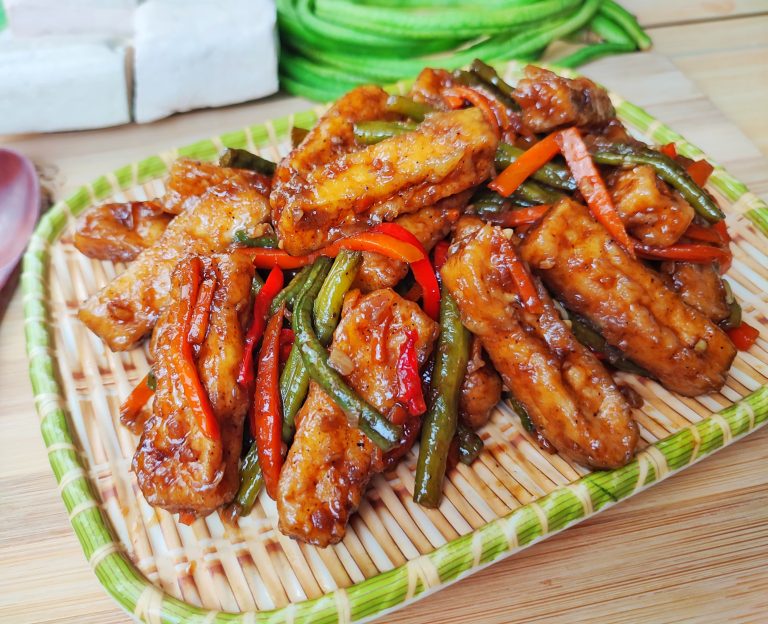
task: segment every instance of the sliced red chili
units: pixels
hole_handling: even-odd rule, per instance
[[[426,405],[423,394],[416,344],[419,336],[415,330],[410,329],[405,331],[405,339],[401,345],[396,366],[396,371],[398,382],[398,401],[403,404],[412,416],[418,416],[426,412]]]

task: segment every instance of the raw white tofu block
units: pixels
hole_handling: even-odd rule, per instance
[[[271,0],[148,0],[137,8],[134,31],[134,77],[135,83],[134,120],[141,123],[152,121],[174,113],[199,108],[221,106],[245,101],[272,94],[278,89],[277,70],[277,45],[275,9]]]
[[[90,34],[105,38],[131,35],[134,11],[138,0],[4,0],[10,31],[17,37],[30,37],[44,35],[79,35]]]
[[[94,128],[122,124],[131,121],[126,75],[125,48],[101,42],[69,41],[49,38],[26,40],[3,37],[0,41],[0,134],[58,131]]]

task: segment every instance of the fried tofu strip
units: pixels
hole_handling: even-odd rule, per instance
[[[607,122],[615,117],[615,110],[606,91],[585,77],[571,79],[563,77],[543,68],[528,65],[525,69],[525,77],[518,82],[512,96],[521,107],[524,124],[534,132],[541,133],[568,125],[584,126],[599,125]]]
[[[658,379],[663,386],[684,396],[694,396],[721,389],[737,350],[724,332],[697,310],[685,304],[679,295],[666,287],[661,277],[640,262],[630,257],[610,237],[605,229],[594,221],[586,207],[565,198],[558,203],[527,234],[520,248],[521,255],[542,278],[549,288],[572,310],[590,320],[610,344],[616,347]]]
[[[206,261],[207,268],[218,275],[217,286],[212,303],[207,334],[199,350],[197,365],[199,375],[219,424],[221,439],[215,442],[202,433],[193,412],[189,408],[171,360],[171,345],[181,328],[177,304],[169,305],[157,323],[152,339],[153,369],[157,382],[152,414],[146,424],[133,460],[132,467],[145,498],[152,505],[183,514],[189,519],[206,515],[232,499],[239,487],[239,462],[244,418],[247,411],[248,399],[246,391],[237,384],[237,376],[243,352],[244,336],[243,330],[249,315],[251,283],[254,271],[252,264],[243,255],[215,255]],[[181,296],[178,272],[174,272],[172,279],[171,301],[178,301]]]
[[[157,201],[136,201],[135,202],[102,204],[89,209],[79,218],[73,241],[75,247],[86,256],[91,258],[116,262],[128,262],[133,260],[145,249],[152,246],[159,240],[172,218]]]
[[[307,400],[297,416],[298,429],[281,472],[277,502],[280,530],[291,537],[320,546],[336,543],[343,538],[349,518],[358,506],[372,476],[384,469],[386,461],[381,452],[361,430],[349,423],[345,415],[317,384],[312,382]],[[416,330],[418,337],[415,347],[420,365],[424,364],[430,353],[439,327],[415,304],[386,289],[364,295],[352,290],[346,299],[340,323],[335,332],[332,348],[350,359],[350,372],[344,376],[348,384],[385,415],[395,409],[398,390],[396,365],[407,330]]]
[[[241,178],[232,178],[208,189],[198,204],[174,218],[156,244],[142,252],[124,272],[83,303],[78,315],[88,328],[104,340],[114,352],[130,349],[150,332],[160,313],[170,302],[170,274],[180,259],[187,255],[208,255],[224,251],[231,245],[238,230],[256,233],[269,227],[263,223],[269,218],[269,209],[266,199],[256,187]]]
[[[434,205],[423,208],[416,212],[398,218],[394,222],[414,235],[428,252],[451,231],[467,204],[471,195],[471,191],[466,191],[443,200]],[[363,252],[363,258],[356,277],[355,286],[365,292],[369,292],[382,288],[394,288],[408,273],[408,264],[371,252]]]
[[[354,122],[367,119],[383,110],[387,94],[374,87],[361,87],[344,96],[310,133],[303,143],[279,164],[275,177],[271,200],[274,221],[285,250],[294,255],[306,254],[343,235],[410,213],[479,184],[492,174],[497,138],[480,110],[473,108],[429,115],[417,130],[387,139],[375,145],[352,149]],[[361,107],[353,113],[355,102]]]
[[[629,407],[610,375],[596,357],[576,340],[558,313],[543,287],[538,283],[539,294],[544,304],[544,312],[538,316],[526,312],[519,303],[508,267],[512,245],[501,228],[487,225],[463,239],[441,270],[444,285],[456,300],[465,326],[478,337],[509,390],[526,408],[536,429],[561,453],[580,463],[598,468],[613,468],[626,464],[633,455],[639,434]]]
[[[166,212],[173,214],[179,214],[197,205],[208,189],[228,180],[235,180],[236,184],[251,186],[267,197],[271,191],[271,180],[264,175],[247,170],[220,166],[214,163],[198,161],[184,158],[179,158],[172,164],[165,186],[166,190],[161,202]]]
[[[669,287],[680,295],[683,301],[688,305],[697,309],[715,323],[722,321],[728,317],[730,313],[725,286],[714,264],[698,264],[687,262],[665,262],[660,267],[662,276]]]

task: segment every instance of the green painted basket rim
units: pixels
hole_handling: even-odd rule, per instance
[[[292,125],[308,125],[318,118],[318,108],[202,141],[122,167],[83,186],[55,206],[42,218],[25,253],[21,278],[29,370],[44,444],[72,525],[87,558],[102,586],[134,618],[167,624],[183,622],[204,624],[289,622],[313,624],[368,620],[403,606],[587,518],[689,466],[768,423],[768,386],[762,387],[732,405],[647,447],[628,465],[612,471],[593,472],[584,477],[405,564],[347,588],[271,611],[230,613],[197,608],[162,592],[143,576],[124,553],[92,489],[69,427],[62,390],[56,378],[56,363],[46,301],[46,275],[50,246],[57,239],[69,219],[118,188],[122,190],[160,176],[178,155],[211,160],[224,146],[248,148],[286,135]],[[705,158],[705,154],[647,112],[611,93],[620,118],[659,144],[675,142],[679,152],[690,158]],[[768,205],[717,164],[709,183],[768,237]],[[571,71],[557,70],[566,75],[578,75]],[[521,67],[513,61],[505,67]]]

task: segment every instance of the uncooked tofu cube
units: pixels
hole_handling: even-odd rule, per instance
[[[126,74],[126,52],[124,47],[100,42],[72,41],[47,38],[20,40],[4,36],[0,41],[0,134],[88,129],[122,124],[131,121]]]
[[[106,38],[113,37],[131,36],[133,21],[133,14],[138,0],[4,0],[10,31],[17,37],[31,37],[43,35],[93,35]]]
[[[136,10],[134,44],[135,53],[134,70],[135,84],[134,117],[137,122],[149,122],[174,113],[198,108],[222,106],[254,99],[274,93],[277,89],[277,46],[274,4],[267,0],[200,0],[193,2],[182,0],[148,0]]]

